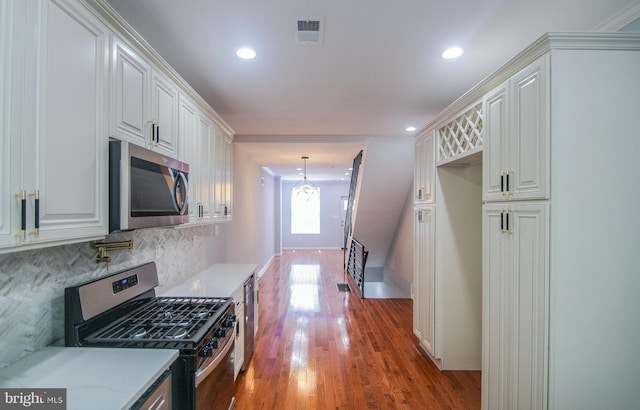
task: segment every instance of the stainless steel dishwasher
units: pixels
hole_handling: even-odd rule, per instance
[[[244,345],[244,362],[241,368],[242,372],[247,369],[254,350],[254,310],[255,306],[254,301],[255,295],[254,291],[255,287],[255,276],[251,275],[248,280],[244,284],[244,304],[245,302],[244,311],[244,338],[245,336]]]

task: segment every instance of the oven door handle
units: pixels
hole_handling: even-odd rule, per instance
[[[230,349],[234,346],[235,334],[235,330],[234,328],[233,333],[224,347],[220,353],[203,368],[197,371],[195,375],[195,383],[196,387],[215,369],[226,356]]]

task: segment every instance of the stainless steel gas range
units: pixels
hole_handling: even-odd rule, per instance
[[[65,338],[67,346],[179,349],[180,355],[171,368],[173,409],[231,409],[235,403],[234,365],[235,313],[231,298],[157,297],[154,290],[158,283],[156,264],[152,262],[92,281],[65,289]]]

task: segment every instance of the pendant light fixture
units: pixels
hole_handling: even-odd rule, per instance
[[[303,161],[304,167],[303,180],[302,180],[295,184],[292,188],[297,194],[298,196],[308,200],[318,193],[318,188],[309,181],[307,179],[307,162],[310,158],[306,156],[300,157]]]

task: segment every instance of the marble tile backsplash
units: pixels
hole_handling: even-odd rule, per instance
[[[213,226],[209,225],[175,229],[149,229],[109,235],[105,241],[109,242],[133,239],[135,249],[108,252],[112,259],[109,265],[95,262],[97,252],[88,242],[0,255],[0,369],[35,351],[64,339],[64,288],[151,261],[156,261],[161,286],[156,290],[169,289],[204,269],[208,264],[205,252],[212,253],[207,247],[212,245]]]

